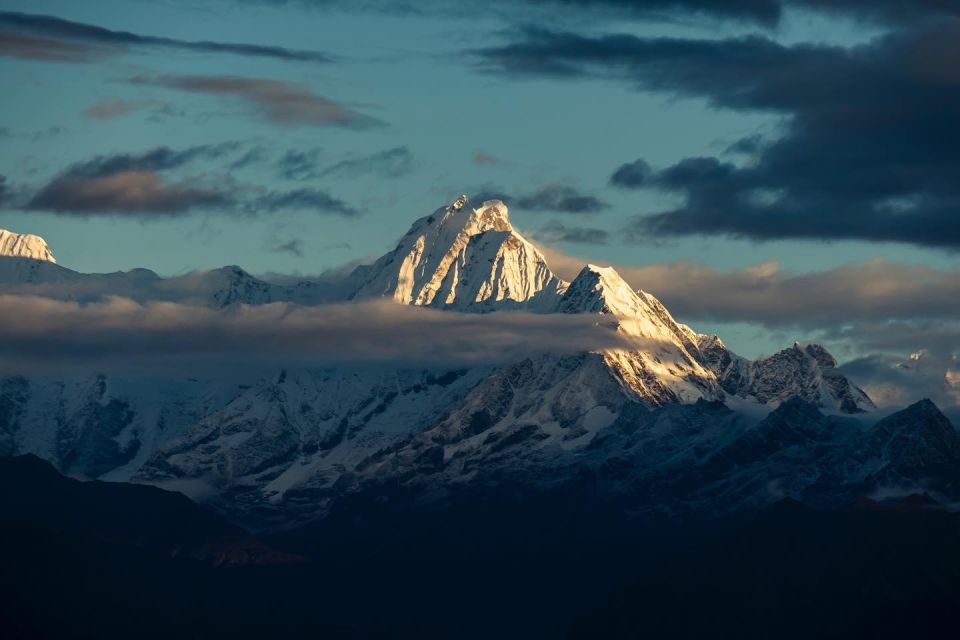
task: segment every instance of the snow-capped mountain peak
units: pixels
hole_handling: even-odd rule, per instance
[[[44,239],[36,235],[15,233],[4,229],[0,229],[0,257],[8,257],[25,258],[53,263],[57,263],[54,255]]]
[[[570,284],[563,296],[558,302],[558,311],[566,313],[593,313],[608,314],[620,318],[634,317],[642,304],[636,293],[622,278],[613,267],[603,267],[588,263]]]
[[[369,266],[358,268],[353,275],[356,287],[352,298],[386,297],[403,304],[444,307],[470,311],[481,311],[521,306],[538,296],[556,294],[566,284],[550,271],[542,254],[512,227],[506,205],[498,200],[485,201],[479,208],[471,208],[465,195],[454,202],[415,222],[394,250]]]
[[[612,316],[619,331],[631,336],[667,342],[676,343],[692,355],[697,351],[697,334],[688,327],[675,321],[671,314],[657,298],[641,290],[634,290],[613,267],[603,267],[587,264],[570,284],[557,304],[557,311],[565,313],[595,313]]]
[[[602,354],[607,367],[631,395],[649,404],[657,405],[677,401],[694,401],[699,398],[717,399],[721,394],[714,375],[700,363],[695,333],[687,327],[676,322],[663,305],[653,296],[642,291],[634,291],[614,268],[589,264],[583,268],[558,300],[556,310],[563,313],[595,313],[609,318],[609,325],[637,344],[633,349],[606,350]]]

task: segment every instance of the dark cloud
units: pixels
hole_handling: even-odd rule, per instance
[[[153,171],[137,170],[125,170],[107,175],[87,176],[64,175],[57,178],[38,192],[26,205],[27,209],[51,211],[62,214],[85,216],[107,214],[158,214],[179,215],[196,208],[213,208],[226,206],[233,201],[227,192],[221,189],[206,187],[188,180],[172,183],[163,176]]]
[[[506,362],[545,352],[565,354],[625,346],[621,337],[586,315],[504,312],[479,315],[435,310],[383,301],[306,307],[281,303],[218,310],[174,303],[139,303],[121,297],[85,304],[34,297],[0,294],[0,359],[5,369],[58,370],[62,367],[97,368],[215,365],[222,368],[224,363],[267,366],[332,363],[390,363],[402,365],[449,364],[458,366]]]
[[[640,159],[623,165],[618,168],[611,177],[610,181],[612,185],[627,188],[642,188],[650,185],[651,178],[653,177],[653,171],[649,164],[643,159]]]
[[[675,97],[705,98],[715,107],[752,112],[762,111],[786,117],[781,138],[766,143],[751,164],[742,166],[712,158],[690,158],[656,172],[641,160],[620,167],[611,178],[615,186],[659,189],[680,195],[684,203],[677,208],[634,219],[630,231],[635,239],[667,235],[720,234],[756,239],[796,238],[890,241],[955,249],[960,247],[960,157],[955,152],[960,140],[960,76],[955,61],[960,53],[960,18],[907,26],[864,45],[850,48],[804,44],[788,46],[758,36],[720,40],[699,40],[611,35],[592,37],[531,27],[510,43],[476,52],[486,69],[505,74],[573,78],[602,77],[619,79],[640,90],[661,92]]]
[[[101,156],[72,165],[39,190],[29,199],[24,208],[81,216],[112,214],[156,214],[179,215],[196,208],[211,208],[224,207],[233,201],[233,196],[221,188],[204,185],[199,179],[170,180],[160,172],[179,168],[198,159],[222,158],[236,151],[237,146],[233,144],[201,145],[181,150],[159,147],[141,154],[118,154]]]
[[[850,15],[879,22],[898,24],[904,22],[960,15],[960,7],[951,0],[915,0],[908,2],[901,0],[519,0],[534,5],[550,5],[589,9],[604,8],[634,13],[641,16],[658,15],[688,16],[693,15],[740,20],[771,26],[778,24],[788,8],[814,10],[825,13]]]
[[[202,159],[222,159],[236,152],[240,148],[235,142],[215,145],[198,145],[179,150],[172,149],[165,146],[157,147],[146,152],[138,154],[122,153],[97,156],[93,159],[72,165],[61,175],[68,177],[104,177],[122,172],[139,171],[164,171],[179,168],[191,162]]]
[[[533,211],[550,211],[575,214],[592,214],[610,208],[606,202],[594,196],[583,194],[573,187],[559,184],[546,186],[533,193],[516,197],[508,204],[512,204],[518,208]]]
[[[273,247],[271,251],[279,253],[287,253],[296,257],[302,258],[304,254],[303,249],[303,242],[299,239],[293,239],[289,241]]]
[[[395,0],[366,0],[360,3],[343,0],[297,0],[303,5],[354,11],[379,11],[393,15],[434,16],[438,14],[465,19],[474,19],[479,15],[499,15],[513,22],[547,20],[596,20],[606,18],[674,21],[696,19],[727,20],[773,28],[781,23],[788,9],[794,9],[846,16],[888,25],[947,18],[960,15],[960,7],[952,0],[776,0],[492,0],[476,6],[450,0],[421,0],[406,2]],[[291,0],[239,0],[245,2],[285,4]]]
[[[554,16],[565,11],[577,16],[604,10],[616,15],[647,17],[682,14],[687,15],[694,14],[718,18],[731,18],[771,24],[779,19],[781,11],[779,0],[489,0],[481,5],[445,0],[422,0],[404,2],[399,0],[366,0],[361,3],[348,0],[297,0],[302,5],[324,8],[385,12],[393,15],[434,16],[438,14],[454,17],[473,18],[481,11],[510,17],[538,15]],[[285,4],[291,0],[239,0],[245,2]]]
[[[724,154],[754,156],[760,153],[766,145],[765,138],[761,135],[751,135],[737,140],[731,144],[724,150]]]
[[[290,61],[331,62],[331,57],[321,52],[293,50],[280,47],[241,43],[226,43],[206,41],[189,41],[110,30],[94,25],[69,21],[50,16],[0,11],[0,55],[29,59],[58,62],[88,62],[110,55],[120,54],[133,47],[148,47],[174,49],[203,53],[226,53],[254,57],[263,57]]]
[[[586,215],[596,214],[609,208],[609,203],[595,196],[582,193],[572,186],[560,184],[550,184],[530,193],[512,194],[494,185],[487,184],[474,190],[471,200],[475,202],[483,202],[489,200],[499,200],[511,207],[522,210],[541,212],[550,212]]]
[[[247,209],[252,212],[274,212],[282,210],[307,210],[318,213],[338,215],[349,217],[360,215],[360,210],[333,196],[324,190],[308,188],[288,191],[273,191],[255,199],[247,205]]]
[[[577,226],[570,226],[555,221],[541,228],[536,234],[546,242],[563,242],[579,244],[604,245],[608,243],[610,234],[603,229]]]
[[[181,215],[196,210],[227,210],[245,214],[271,213],[283,210],[310,210],[322,213],[350,216],[360,214],[357,209],[321,190],[267,191],[248,185],[239,184],[226,177],[201,177],[171,178],[167,173],[184,167],[198,160],[229,161],[241,148],[235,142],[216,145],[200,145],[180,150],[161,147],[139,154],[117,154],[101,156],[70,166],[29,198],[23,209],[50,211],[66,215],[91,216],[113,214],[155,217],[159,215]]]
[[[885,23],[899,24],[905,21],[916,21],[960,15],[960,7],[952,0],[915,0],[908,2],[901,0],[514,0],[514,4],[523,4],[547,7],[566,7],[586,10],[607,9],[641,17],[660,16],[697,16],[730,19],[769,26],[778,25],[787,9],[807,9],[832,14],[846,14],[859,18]]]
[[[700,15],[718,18],[730,18],[772,25],[779,21],[782,12],[781,3],[777,0],[523,0],[533,5],[562,6],[586,9],[608,9],[625,11],[643,16],[653,14],[665,14]]]
[[[72,165],[35,193],[26,204],[24,208],[76,215],[121,214],[160,214],[179,215],[196,208],[212,208],[225,206],[233,200],[225,189],[202,184],[198,179],[186,179],[173,182],[161,172],[179,168],[198,159],[211,159],[222,158],[235,151],[237,146],[233,144],[218,145],[200,145],[181,150],[159,147],[141,154],[119,154],[99,156],[91,160]]]
[[[960,16],[960,5],[952,0],[912,0],[906,3],[902,0],[784,0],[782,5],[815,10],[827,13],[845,13],[861,19],[871,20],[882,23],[897,25],[907,22],[926,21]]]
[[[377,120],[357,112],[339,103],[314,93],[307,87],[270,79],[232,76],[200,76],[177,75],[154,77],[139,76],[129,79],[132,84],[159,86],[188,92],[224,96],[239,99],[255,109],[258,114],[276,124],[287,126],[305,125],[310,126],[338,126],[352,128],[365,128],[382,124]]]

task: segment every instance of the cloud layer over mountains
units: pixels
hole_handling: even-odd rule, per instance
[[[167,367],[194,367],[228,371],[231,367],[322,366],[342,363],[405,366],[435,365],[452,367],[503,363],[546,352],[568,354],[626,345],[621,337],[598,325],[594,317],[586,315],[541,315],[522,312],[500,312],[481,315],[429,309],[383,301],[305,307],[284,303],[237,307],[221,310],[170,302],[140,303],[117,297],[84,304],[34,296],[0,294],[0,360],[17,373],[61,371],[65,367],[83,371],[116,369],[157,371]]]

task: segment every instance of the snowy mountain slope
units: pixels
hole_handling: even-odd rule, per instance
[[[604,362],[629,393],[639,400],[654,405],[680,401],[691,402],[700,398],[719,399],[722,395],[714,374],[700,363],[698,349],[689,330],[676,323],[661,303],[647,293],[633,291],[614,269],[587,265],[557,300],[556,311],[563,313],[598,313],[612,327],[637,343],[635,350],[609,350],[601,352]]]
[[[822,506],[847,507],[861,497],[930,492],[942,501],[955,502],[960,496],[960,435],[932,403],[922,401],[871,426],[860,419],[826,415],[809,402],[794,397],[759,421],[719,403],[671,404],[651,411],[638,404],[627,404],[612,423],[576,440],[562,440],[537,424],[514,425],[504,430],[499,423],[485,430],[453,433],[442,425],[417,435],[402,447],[378,453],[351,473],[351,484],[329,498],[331,503],[354,500],[356,496],[390,495],[395,502],[413,501],[422,509],[467,499],[495,500],[498,494],[514,498],[547,492],[614,505],[640,519],[710,518],[752,513],[787,497]]]
[[[32,453],[52,462],[61,471],[83,477],[125,480],[146,461],[161,442],[178,435],[186,428],[225,403],[241,390],[238,385],[216,380],[201,380],[189,378],[117,377],[96,374],[87,376],[55,377],[31,377],[13,376],[0,378],[0,455]]]
[[[0,256],[6,257],[23,258],[47,262],[56,263],[53,253],[43,238],[35,235],[14,233],[0,228]]]
[[[136,474],[135,480],[162,484],[187,478],[200,479],[219,491],[228,490],[237,510],[246,502],[256,508],[261,501],[287,498],[294,509],[298,501],[297,494],[309,493],[312,488],[330,486],[358,461],[439,420],[462,401],[472,387],[489,374],[489,369],[481,368],[443,371],[364,368],[342,368],[334,370],[287,370],[248,389],[221,408],[205,416],[180,436],[166,441]]]
[[[312,305],[343,298],[342,288],[334,283],[307,281],[290,284],[274,284],[255,277],[236,266],[231,266],[166,278],[146,269],[98,274],[80,273],[51,262],[25,258],[0,257],[0,292],[39,296],[61,300],[83,302],[98,300],[111,296],[127,298],[141,303],[168,302],[204,306],[219,309],[239,304],[256,305],[277,302]]]
[[[514,230],[509,220],[507,207],[500,201],[486,201],[477,209],[469,208],[465,195],[454,203],[416,221],[394,250],[367,267],[358,268],[351,277],[356,288],[349,298],[387,297],[399,303],[474,311],[483,311],[529,305],[541,297],[549,298],[562,291],[565,283],[550,271],[542,254]]]
[[[837,362],[821,345],[812,344],[802,348],[799,343],[772,356],[751,362],[730,352],[716,336],[701,336],[700,345],[705,364],[714,372],[722,388],[731,395],[746,398],[753,398],[764,404],[776,405],[794,397],[802,398],[821,407],[830,408],[849,414],[866,412],[876,408],[868,396],[836,370]]]
[[[684,466],[696,466],[747,431],[748,420],[720,403],[772,409],[796,397],[830,411],[854,413],[873,407],[866,395],[835,371],[835,361],[821,346],[795,347],[755,363],[730,352],[716,336],[701,335],[677,321],[653,295],[632,289],[613,269],[587,265],[570,284],[551,273],[543,255],[512,228],[506,206],[495,200],[473,210],[464,198],[415,222],[394,250],[337,283],[274,284],[232,266],[168,279],[144,269],[108,274],[81,274],[52,263],[26,258],[0,258],[0,289],[81,301],[117,294],[142,302],[162,300],[215,308],[285,302],[305,305],[383,297],[402,304],[478,313],[515,310],[588,315],[622,335],[632,346],[570,356],[545,354],[501,366],[439,371],[386,368],[288,369],[245,384],[173,378],[152,381],[140,376],[101,375],[66,378],[0,378],[0,453],[37,453],[68,473],[162,484],[193,492],[251,523],[316,517],[336,497],[381,481],[424,486],[428,491],[514,477],[559,484],[588,468],[591,474],[620,474],[635,487],[644,473],[642,486],[660,491],[691,479]],[[6,259],[43,265],[26,278],[2,267]],[[634,434],[630,444],[622,439],[624,429]],[[637,452],[625,459],[621,446]]]

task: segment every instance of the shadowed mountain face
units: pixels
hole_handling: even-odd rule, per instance
[[[457,417],[419,433],[401,446],[378,451],[357,467],[349,479],[331,488],[297,492],[297,498],[307,504],[326,504],[333,518],[376,511],[381,500],[393,513],[442,513],[452,505],[503,500],[557,500],[568,511],[603,509],[647,526],[677,526],[744,518],[788,496],[821,507],[844,508],[863,496],[929,492],[945,502],[960,500],[957,472],[960,468],[960,435],[932,403],[923,401],[873,424],[854,418],[825,414],[809,402],[793,398],[759,421],[720,404],[701,401],[692,405],[671,405],[651,411],[638,405],[621,406],[619,416],[595,434],[572,426],[553,432],[534,422],[503,428],[496,426],[500,415],[510,412],[519,383],[501,386],[502,400],[471,405],[472,417]]]
[[[276,551],[243,530],[179,494],[141,485],[93,481],[83,482],[62,476],[48,463],[34,456],[0,458],[0,521],[38,527],[68,535],[75,535],[109,544],[133,547],[164,557],[193,559],[213,566],[233,566],[300,562],[301,558]]]
[[[915,500],[886,506],[865,502],[860,509],[843,512],[814,511],[790,500],[780,503],[743,528],[691,542],[682,553],[667,554],[642,566],[626,587],[577,623],[569,637],[574,640],[603,637],[612,640],[650,638],[832,638],[954,638],[960,631],[960,624],[955,613],[960,594],[960,516],[929,508],[930,500]]]
[[[117,531],[110,508],[89,503],[83,527],[60,528],[43,515],[0,526],[0,541],[8,551],[0,562],[0,622],[10,638],[260,638],[265,637],[534,639],[573,638],[860,638],[948,638],[958,631],[954,613],[960,595],[960,516],[945,512],[928,496],[890,502],[860,500],[853,509],[819,512],[788,501],[768,509],[738,526],[711,524],[682,528],[669,519],[639,524],[620,506],[599,499],[588,482],[534,495],[507,490],[458,496],[440,510],[416,509],[382,495],[346,506],[312,526],[272,537],[271,546],[314,556],[315,562],[214,567],[160,550],[179,535],[194,539],[190,529],[164,532],[162,545],[141,546],[106,540],[101,531]]]

